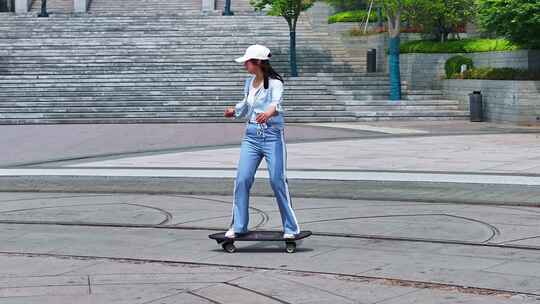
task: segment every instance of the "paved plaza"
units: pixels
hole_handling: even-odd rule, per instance
[[[479,1],[257,0],[0,0],[0,304],[540,304],[540,35],[540,0]],[[271,128],[263,132],[245,123],[254,120]],[[237,240],[221,239],[230,235],[233,221]],[[297,231],[294,241],[281,238]],[[242,239],[247,218],[249,234]]]
[[[233,182],[243,124],[125,125],[46,126],[38,135],[34,126],[1,126],[6,135],[3,141],[0,202],[0,303],[397,303],[540,303],[540,142],[540,129],[463,122],[400,122],[384,123],[291,124],[287,129],[288,169],[292,199],[302,230],[311,230],[314,234],[301,242],[295,254],[284,253],[284,243],[238,242],[236,254],[227,253],[207,235],[224,230],[230,221]],[[281,217],[268,183],[266,167],[263,160],[252,191],[250,210],[250,230],[281,230]],[[44,148],[29,149],[31,140]]]

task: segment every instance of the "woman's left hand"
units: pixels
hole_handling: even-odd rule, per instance
[[[269,118],[276,114],[275,106],[272,105],[266,112],[259,113],[256,117],[257,124],[258,123],[266,123]]]
[[[266,122],[270,117],[270,115],[266,112],[262,112],[257,115],[256,118],[257,123],[261,124]]]

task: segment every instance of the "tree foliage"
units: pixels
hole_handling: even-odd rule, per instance
[[[479,23],[484,30],[503,36],[514,42],[533,47],[540,47],[540,0],[479,0]]]
[[[315,0],[250,0],[250,4],[256,9],[254,10],[260,11],[268,7],[269,7],[268,15],[276,16],[280,16],[284,17],[292,28],[295,30],[296,22],[301,12],[306,10],[314,4]]]
[[[475,0],[415,0],[410,2],[408,7],[404,12],[404,20],[415,27],[421,27],[425,33],[430,34],[437,40],[443,42],[448,40],[450,34],[454,33],[458,33],[464,28],[465,24],[474,18],[475,10]]]
[[[289,57],[289,61],[291,68],[291,76],[296,77],[298,74],[296,60],[296,26],[299,15],[300,16],[301,12],[306,10],[314,4],[315,0],[250,0],[250,4],[254,7],[256,11],[260,11],[269,8],[268,15],[284,17],[288,24],[289,28],[290,44]]]
[[[379,5],[383,8],[384,14],[386,15],[388,24],[388,30],[390,37],[397,37],[400,32],[400,24],[401,16],[404,6],[404,2],[409,0],[378,0]]]

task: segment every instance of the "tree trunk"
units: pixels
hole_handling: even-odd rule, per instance
[[[298,75],[296,57],[296,24],[296,20],[292,20],[288,22],[289,24],[290,44],[289,53],[289,57],[291,72],[291,76],[293,77],[297,77]]]
[[[292,78],[298,76],[296,58],[296,34],[294,30],[291,30],[290,33],[290,54],[289,52],[290,58],[291,74]]]
[[[401,100],[401,91],[400,68],[399,55],[400,51],[399,48],[400,42],[400,38],[398,34],[396,37],[390,37],[389,42],[389,66],[390,88],[390,100]]]
[[[401,91],[400,68],[399,60],[400,46],[400,11],[398,10],[394,16],[390,16],[390,14],[387,16],[388,20],[389,42],[389,66],[390,88],[390,100],[401,100]]]

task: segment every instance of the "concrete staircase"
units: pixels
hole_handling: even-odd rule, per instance
[[[51,18],[8,17],[0,21],[0,124],[48,123],[107,123],[225,121],[222,115],[225,106],[231,106],[242,98],[242,81],[248,74],[232,59],[241,55],[247,46],[253,43],[265,43],[273,52],[273,66],[286,77],[285,104],[288,122],[345,121],[355,120],[355,114],[347,110],[345,103],[337,100],[315,74],[323,71],[335,73],[353,72],[355,67],[363,64],[346,57],[344,51],[336,45],[325,49],[324,34],[310,32],[308,23],[298,24],[298,55],[300,77],[289,79],[287,26],[282,18],[254,15],[230,16],[201,16],[151,15],[130,16],[91,16],[77,17],[59,16]]]
[[[348,72],[344,73],[317,73],[319,78],[335,96],[337,100],[345,103],[348,110],[355,113],[358,120],[365,121],[388,120],[455,120],[468,119],[469,112],[462,110],[460,102],[455,100],[449,100],[443,96],[442,92],[433,90],[420,91],[416,90],[408,90],[406,82],[402,84],[402,100],[397,101],[389,100],[389,94],[390,88],[388,75],[384,73]]]
[[[463,119],[467,114],[459,110],[457,102],[442,99],[436,92],[410,92],[410,100],[397,103],[388,101],[388,76],[383,74],[365,74],[365,56],[351,56],[336,36],[320,31],[314,31],[306,17],[301,17],[297,26],[297,46],[300,77],[291,78],[288,62],[288,27],[282,17],[265,16],[253,12],[247,1],[236,0],[235,16],[221,16],[219,11],[201,15],[199,0],[128,0],[124,1],[92,0],[89,14],[78,16],[59,14],[53,18],[36,18],[10,15],[0,19],[0,124],[61,123],[137,123],[172,122],[216,122],[231,121],[222,117],[223,109],[242,99],[242,83],[247,74],[241,65],[233,61],[252,43],[266,44],[273,51],[272,64],[284,76],[286,82],[284,102],[288,122],[321,122],[396,119]],[[64,0],[50,0],[49,4],[60,8]]]

